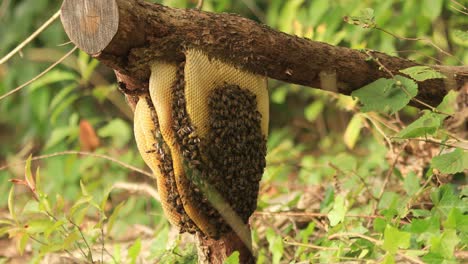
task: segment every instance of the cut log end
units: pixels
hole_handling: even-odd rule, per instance
[[[61,20],[65,30],[71,41],[75,44],[82,50],[89,54],[97,54],[106,48],[118,30],[119,16],[117,4],[115,0],[109,0],[105,1],[99,0],[64,0],[61,9]]]

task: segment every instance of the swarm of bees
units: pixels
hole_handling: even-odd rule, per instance
[[[171,65],[162,63],[156,64],[152,70],[161,72],[150,85],[151,96],[146,95],[140,96],[135,112],[135,134],[140,152],[147,163],[152,169],[158,181],[158,186],[164,209],[171,223],[179,227],[181,232],[200,233],[213,238],[217,238],[232,229],[222,214],[216,210],[209,198],[211,194],[205,186],[208,186],[222,198],[244,223],[247,223],[250,216],[256,208],[259,183],[265,167],[266,143],[265,118],[269,118],[266,104],[268,93],[265,82],[264,90],[253,90],[240,85],[227,82],[207,90],[204,106],[207,106],[207,120],[203,128],[196,126],[192,119],[194,114],[188,111],[186,74],[187,68],[186,62],[182,62],[178,65]],[[238,70],[229,69],[232,78],[242,77]],[[252,77],[247,83],[264,83]],[[265,106],[259,111],[259,101]],[[259,91],[261,96],[263,101],[258,100]],[[161,77],[162,73],[172,75]],[[212,62],[205,60],[205,65]],[[200,90],[204,87],[194,87]],[[150,114],[145,114],[147,109]]]

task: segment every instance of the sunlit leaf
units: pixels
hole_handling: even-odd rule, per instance
[[[426,66],[416,66],[408,68],[399,71],[401,72],[408,75],[412,78],[417,81],[424,81],[430,79],[435,79],[446,78],[446,76],[430,67]]]
[[[418,90],[417,84],[413,80],[400,76],[395,76],[395,79],[380,79],[357,90],[353,91],[351,95],[358,98],[361,104],[363,105],[361,110],[364,112],[374,111],[382,113],[388,113],[392,114],[398,111],[407,105],[413,97],[417,96]]]
[[[350,24],[360,26],[364,28],[372,28],[376,27],[375,17],[374,14],[374,10],[370,8],[367,8],[360,11],[360,15],[358,16],[348,16],[344,17],[344,21]]]
[[[9,195],[8,198],[8,208],[11,216],[13,220],[17,221],[17,218],[14,206],[15,195],[14,194],[14,187],[13,185],[10,189]]]
[[[67,234],[63,242],[63,249],[68,249],[72,247],[73,247],[74,243],[80,240],[81,238],[81,237],[78,230],[75,230]]]
[[[130,259],[130,263],[135,264],[138,257],[140,253],[141,247],[141,240],[139,237],[128,250],[128,255]]]
[[[306,119],[311,122],[315,121],[319,115],[320,114],[321,114],[324,107],[325,106],[323,101],[319,100],[316,101],[309,105],[305,108],[304,113]]]
[[[402,138],[414,138],[424,136],[433,135],[437,130],[441,128],[443,121],[446,117],[445,115],[439,114],[433,112],[427,111],[425,114],[409,125],[405,128],[400,131],[395,137]]]
[[[436,169],[443,173],[452,174],[463,171],[468,169],[468,152],[458,148],[453,151],[449,153],[444,154],[437,156],[432,159],[432,166]]]
[[[455,230],[453,229],[447,229],[443,232],[442,236],[437,237],[433,237],[431,240],[431,252],[434,253],[439,254],[445,258],[446,259],[452,259],[454,255],[454,251],[456,246],[460,241],[459,237],[457,235]]]
[[[29,239],[29,235],[25,232],[21,234],[19,239],[17,241],[17,248],[21,256],[22,255],[23,255],[25,249],[28,241]]]
[[[345,199],[342,195],[338,195],[335,199],[332,210],[328,213],[328,217],[331,226],[334,226],[338,224],[343,221],[347,210],[345,206]]]
[[[279,264],[283,256],[284,250],[282,237],[277,234],[270,228],[268,228],[266,232],[266,238],[269,244],[269,250],[271,253],[273,257],[272,262],[274,264]]]
[[[223,264],[239,264],[240,262],[239,257],[240,255],[238,251],[236,251],[232,253],[229,257],[225,259]]]
[[[41,78],[33,82],[30,86],[31,90],[29,91],[33,91],[38,88],[51,84],[58,82],[65,81],[69,81],[76,80],[77,76],[72,72],[70,71],[56,70],[52,70],[47,73]]]
[[[456,111],[456,101],[459,94],[459,92],[458,91],[450,90],[444,97],[442,102],[438,105],[436,109],[446,114],[454,114]]]
[[[455,37],[459,39],[463,42],[468,42],[468,31],[464,30],[455,29],[454,31],[453,29],[453,33]]]
[[[109,218],[107,225],[107,235],[109,235],[113,228],[114,224],[116,220],[119,215],[120,210],[121,210],[125,203],[126,202],[121,202],[115,207],[112,213]]]
[[[399,248],[402,249],[406,249],[410,246],[410,242],[411,234],[407,232],[403,232],[392,226],[388,225],[387,226],[384,232],[384,242],[382,247],[386,250],[391,253],[396,253]]]
[[[349,122],[344,134],[343,137],[344,142],[348,148],[353,149],[356,143],[359,138],[360,132],[363,126],[363,120],[361,116],[362,115],[357,114],[355,115],[354,115],[350,122]]]
[[[410,196],[416,193],[419,189],[420,185],[419,180],[415,173],[414,172],[413,172],[408,173],[404,178],[404,180],[403,185],[406,192]]]

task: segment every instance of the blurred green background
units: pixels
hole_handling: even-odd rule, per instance
[[[259,202],[259,210],[272,207],[278,210],[297,208],[305,193],[318,189],[325,197],[319,199],[317,210],[330,211],[333,198],[337,182],[356,197],[366,189],[363,181],[374,187],[375,178],[383,178],[389,165],[386,159],[387,150],[382,136],[369,126],[355,110],[356,102],[350,98],[313,89],[270,80],[271,112],[268,163],[263,180]],[[459,2],[444,0],[341,0],[323,1],[301,0],[204,0],[204,11],[236,13],[285,32],[314,40],[356,49],[368,48],[430,64],[457,65],[468,62],[467,42],[461,36],[468,28],[466,15],[460,12]],[[112,71],[80,51],[37,81],[18,92],[0,101],[0,165],[17,163],[24,160],[31,154],[35,156],[70,150],[80,150],[80,121],[86,120],[94,129],[100,142],[95,152],[113,157],[139,168],[146,168],[136,148],[132,130],[132,114],[122,95],[117,89]],[[132,182],[154,184],[148,177],[101,158],[73,155],[62,155],[33,162],[33,171],[40,166],[43,192],[48,194],[52,205],[62,198],[68,208],[82,195],[80,179],[94,198],[99,201],[115,182]],[[0,68],[0,96],[31,79],[72,48],[58,20]],[[43,0],[3,0],[0,4],[0,56],[4,56],[58,10],[62,2]],[[169,227],[157,202],[143,195],[134,195],[124,190],[113,190],[104,210],[110,214],[119,203],[124,202],[111,235],[116,239],[136,224],[146,226],[157,234],[167,235]],[[286,259],[301,259],[301,252],[288,253],[284,243],[274,235],[283,237],[293,229],[302,237],[308,234],[298,232],[315,222],[288,223],[289,231],[268,222],[259,228],[255,242],[266,260],[278,263]],[[365,8],[373,8],[378,26],[399,36],[407,38],[426,38],[453,56],[447,56],[425,42],[396,38],[381,31],[366,29],[344,23],[343,16],[356,15]],[[7,212],[8,192],[12,185],[8,179],[24,177],[24,163],[0,171],[0,211]],[[197,2],[193,0],[164,0],[155,2],[174,7],[193,8]],[[15,199],[19,207],[32,198],[26,189],[17,188]],[[166,250],[160,236],[151,249],[153,259]],[[408,120],[418,113],[416,109],[408,107],[401,114]],[[361,207],[356,213],[372,213],[372,206],[379,206],[378,202]],[[366,253],[368,257],[379,257],[378,253]],[[352,200],[356,205],[363,202]],[[304,63],[311,63],[304,57]],[[339,166],[339,173],[333,166]]]

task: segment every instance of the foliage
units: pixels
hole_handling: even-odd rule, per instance
[[[318,263],[347,261],[393,263],[423,261],[429,263],[461,263],[460,254],[466,252],[468,231],[466,175],[467,151],[446,124],[456,117],[456,92],[449,93],[441,104],[420,112],[407,104],[416,104],[417,81],[446,77],[431,67],[413,67],[390,79],[381,79],[354,92],[352,98],[271,80],[271,131],[268,142],[267,168],[263,178],[257,213],[252,216],[253,239],[259,263],[283,263],[307,261]],[[171,231],[158,202],[138,192],[134,194],[116,183],[154,184],[153,180],[114,162],[94,156],[64,154],[38,160],[26,159],[31,153],[36,156],[71,150],[94,150],[95,154],[117,157],[119,161],[138,167],[144,167],[132,136],[132,114],[116,87],[112,72],[80,51],[22,91],[0,101],[0,165],[9,164],[8,168],[0,170],[0,238],[16,243],[14,253],[0,252],[0,262],[26,255],[30,262],[37,263],[54,253],[87,261],[104,259],[106,263],[134,262],[195,263],[196,259],[193,243],[185,241],[186,237],[169,238]],[[297,36],[358,49],[372,49],[408,58],[426,64],[458,65],[468,63],[466,17],[455,8],[455,1],[359,1],[259,0],[253,1],[205,0],[204,10],[216,12],[234,12]],[[0,66],[0,96],[38,74],[70,48],[61,26],[56,22],[9,62]],[[0,27],[0,57],[13,48],[59,8],[58,2],[42,0],[10,1],[0,5],[0,22],[8,26]],[[194,7],[196,0],[162,0],[157,2],[176,7]],[[238,255],[233,254],[225,263],[238,263]],[[90,143],[94,136],[101,142],[93,148]],[[85,133],[82,122],[88,123],[91,130]]]

